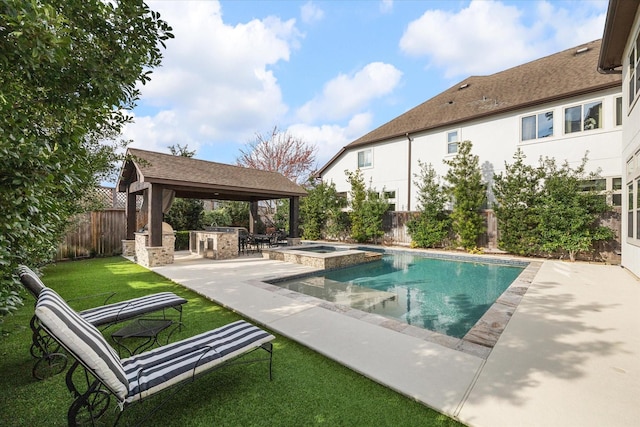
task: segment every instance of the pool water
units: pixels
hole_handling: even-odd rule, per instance
[[[318,253],[329,253],[346,251],[346,248],[341,248],[333,246],[314,246],[306,247],[302,246],[300,247],[295,247],[289,250]]]
[[[400,320],[406,323],[461,339],[466,334],[524,269],[526,265],[518,266],[472,262],[465,262],[431,258],[405,253],[385,254],[382,260],[296,279],[277,282],[278,286],[369,312]]]

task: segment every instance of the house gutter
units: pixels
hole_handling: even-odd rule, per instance
[[[408,131],[405,135],[408,141],[408,150],[407,179],[407,211],[411,211],[411,186],[412,168],[411,170],[412,164],[412,143],[413,139],[410,137]]]

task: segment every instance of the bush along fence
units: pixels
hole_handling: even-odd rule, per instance
[[[578,260],[589,261],[603,261],[612,264],[620,264],[621,214],[618,209],[605,214],[601,220],[601,224],[613,230],[615,234],[615,238],[611,241],[598,243],[591,253],[583,253],[578,256]],[[420,212],[390,211],[385,214],[383,219],[384,241],[386,244],[409,245],[413,242],[406,225],[411,219],[417,216]],[[497,217],[492,209],[483,210],[485,221],[485,231],[480,237],[478,243],[478,247],[488,252],[499,252],[498,243],[499,234]],[[555,258],[561,257],[559,253]]]
[[[118,193],[110,194],[116,189],[108,189],[104,188],[105,200],[113,200],[112,208],[80,214],[76,216],[65,237],[57,249],[56,260],[61,260],[83,258],[95,256],[110,256],[122,254],[122,241],[126,236],[125,228],[126,220],[122,196]],[[581,253],[578,259],[590,261],[603,261],[613,264],[620,264],[620,256],[621,214],[618,209],[603,216],[601,223],[614,231],[615,237],[614,241],[599,243],[591,253]],[[418,212],[395,211],[388,211],[383,216],[384,243],[409,246],[412,240],[406,225],[409,220],[418,215]],[[497,218],[493,210],[488,209],[483,212],[485,219],[485,232],[479,237],[478,246],[488,252],[498,251],[498,243],[499,234]],[[186,249],[188,244],[188,231],[182,234],[178,231],[176,238],[176,250]],[[146,222],[145,215],[138,214],[138,224],[142,227]],[[105,205],[111,204],[105,201]]]

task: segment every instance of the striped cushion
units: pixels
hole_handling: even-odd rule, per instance
[[[99,326],[111,323],[124,321],[144,314],[171,307],[175,307],[187,303],[186,299],[182,298],[171,292],[162,292],[120,302],[85,310],[79,313],[82,317],[95,326]]]
[[[130,388],[127,398],[127,402],[136,401],[186,379],[198,373],[209,369],[230,359],[252,350],[274,339],[274,336],[245,321],[237,321],[225,326],[137,355],[122,360]]]
[[[116,352],[107,342],[97,328],[85,320],[72,309],[68,305],[59,295],[49,288],[45,288],[41,293],[36,305],[35,314],[48,332],[53,336],[81,363],[99,379],[122,401],[128,395],[128,382],[120,360]]]
[[[33,297],[37,300],[42,290],[46,287],[35,272],[25,265],[20,265],[17,270],[21,282],[26,289],[31,293]]]

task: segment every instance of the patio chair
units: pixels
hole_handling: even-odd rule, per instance
[[[67,387],[74,397],[67,414],[69,426],[87,421],[92,424],[105,413],[113,396],[120,410],[115,421],[116,425],[126,408],[172,386],[184,385],[192,381],[199,375],[233,364],[262,361],[269,362],[269,378],[272,379],[272,360],[273,350],[271,342],[276,337],[243,320],[237,321],[201,334],[127,358],[121,359],[105,339],[99,330],[76,312],[54,291],[47,288],[42,291],[36,305],[35,313],[41,325],[76,361],[66,375]],[[269,355],[247,359],[239,359],[258,349],[264,349]],[[147,414],[147,418],[157,411],[170,395]],[[84,370],[84,375],[73,375],[77,369]]]
[[[133,299],[113,303],[96,307],[81,311],[78,314],[93,325],[105,329],[113,325],[145,315],[162,311],[162,318],[166,318],[166,309],[174,309],[179,313],[178,326],[182,326],[182,306],[188,301],[171,292],[161,292]],[[32,332],[32,344],[30,348],[31,355],[37,360],[32,370],[33,378],[40,379],[60,373],[65,369],[67,362],[65,356],[59,352],[59,346],[46,334],[42,330],[35,315],[31,318],[30,325]],[[43,290],[47,288],[37,275],[28,266],[22,265],[18,267],[18,274],[22,283],[37,301]]]

